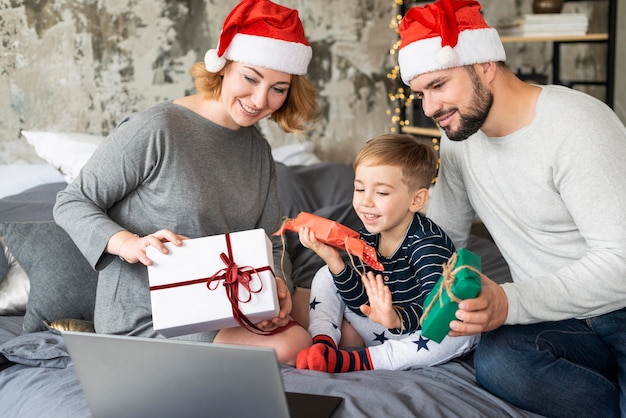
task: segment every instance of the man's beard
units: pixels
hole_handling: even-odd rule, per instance
[[[493,94],[483,86],[473,70],[468,70],[473,82],[473,96],[471,101],[469,107],[471,113],[465,114],[461,113],[458,108],[454,109],[460,114],[460,121],[459,128],[455,131],[451,131],[449,126],[441,128],[445,131],[447,137],[453,141],[461,141],[465,140],[478,131],[484,123],[488,115],[493,104]],[[450,110],[448,110],[440,113],[446,113]],[[438,114],[433,117],[437,118]]]

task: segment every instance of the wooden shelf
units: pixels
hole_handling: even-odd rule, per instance
[[[577,35],[545,36],[501,36],[500,38],[503,43],[525,42],[583,42],[606,41],[610,38],[608,33],[591,33],[593,34]]]
[[[415,126],[402,126],[402,132],[404,133],[423,136],[433,137],[437,137],[437,138],[441,137],[441,131],[437,128],[427,128]]]

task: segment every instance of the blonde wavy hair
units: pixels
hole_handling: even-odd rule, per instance
[[[320,111],[317,99],[317,91],[310,81],[304,76],[292,75],[291,80],[291,84],[288,93],[287,98],[282,106],[270,116],[270,120],[272,120],[280,126],[282,130],[288,133],[302,133],[309,129],[311,124],[318,120]],[[222,83],[223,77],[218,73],[209,72],[206,68],[204,62],[198,62],[193,65],[191,72],[197,91],[202,94],[205,99],[212,100],[218,100],[221,94]],[[226,66],[230,65],[233,62],[227,59]]]

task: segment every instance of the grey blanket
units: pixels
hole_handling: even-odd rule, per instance
[[[476,385],[470,358],[456,360],[439,366],[409,371],[368,371],[337,374],[330,374],[281,366],[285,391],[322,394],[331,394],[344,399],[334,417],[339,418],[370,417],[498,417],[536,417],[536,415],[518,409],[488,393]],[[0,346],[0,353],[9,354],[10,362],[5,358],[0,365],[10,365],[0,372],[0,403],[3,417],[29,418],[58,417],[86,418],[91,416],[88,406],[61,336],[48,331],[19,336]]]

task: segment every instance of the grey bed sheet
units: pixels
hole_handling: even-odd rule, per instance
[[[370,371],[339,374],[334,375],[307,370],[300,370],[287,366],[280,366],[286,391],[322,394],[331,394],[344,399],[334,417],[339,418],[372,417],[469,417],[494,418],[509,417],[532,418],[538,416],[516,408],[481,389],[475,382],[473,369],[467,359],[460,359],[438,366],[408,371]],[[66,367],[56,362],[48,367],[35,367],[18,363],[0,371],[0,404],[3,418],[70,417],[74,418],[91,417],[89,408],[70,360]],[[17,337],[25,341],[16,351],[47,345],[49,349],[66,352],[62,337],[47,331]],[[0,324],[4,324],[4,318],[0,318]]]
[[[10,418],[84,418],[91,417],[91,414],[73,367],[62,369],[32,367],[21,365],[15,365],[0,372],[0,407],[3,417]]]
[[[0,345],[11,339],[16,336],[20,335],[22,331],[23,316],[0,316]],[[2,362],[0,359],[0,365]]]

